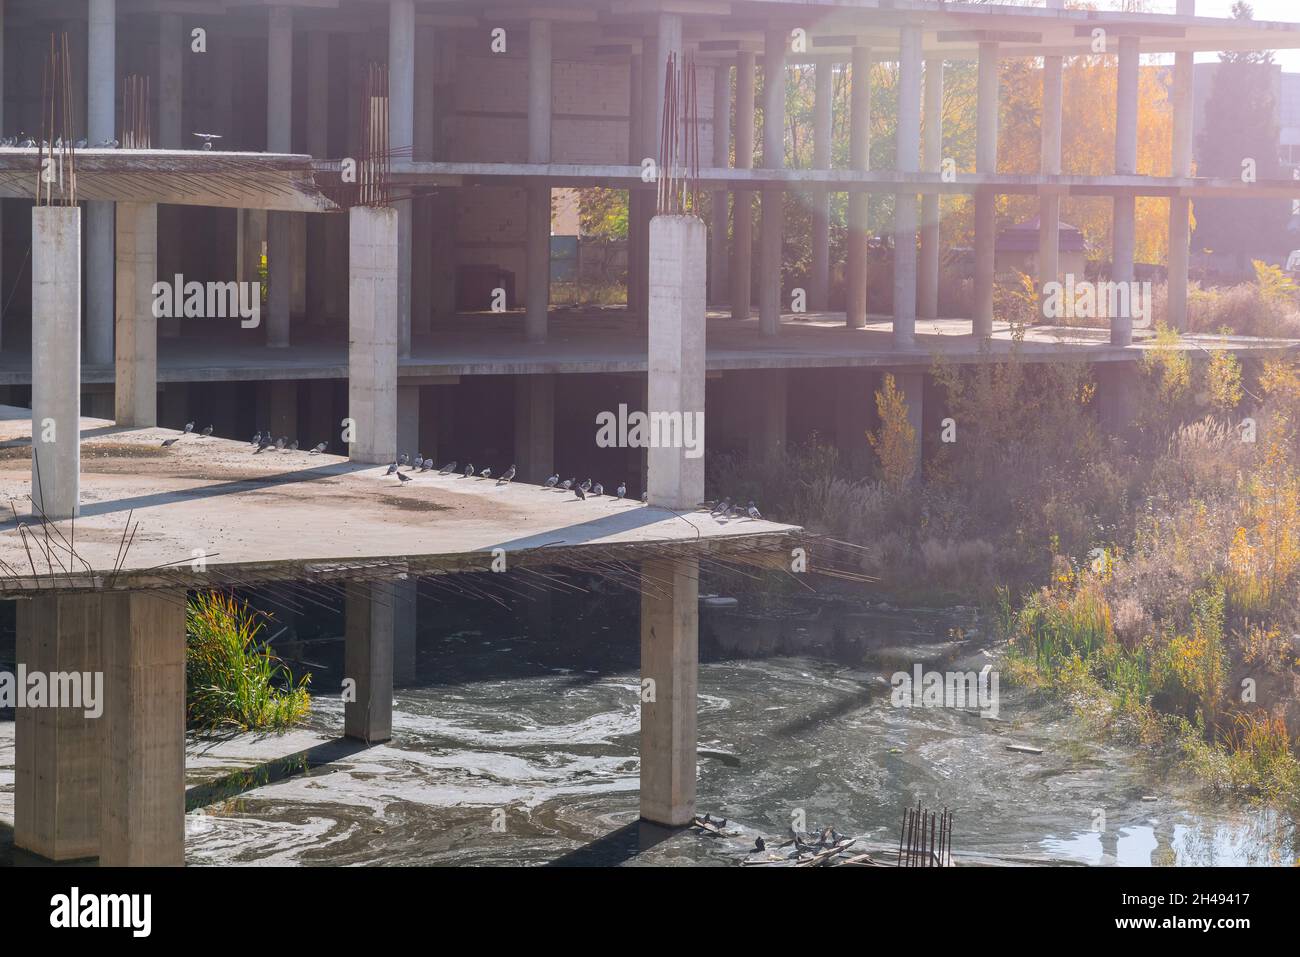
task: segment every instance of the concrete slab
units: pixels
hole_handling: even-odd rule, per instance
[[[606,496],[579,501],[573,494],[536,486],[425,472],[403,483],[381,466],[358,465],[337,456],[268,450],[257,455],[247,443],[189,435],[165,449],[160,442],[179,433],[161,429],[117,430],[104,420],[82,419],[82,511],[79,519],[42,528],[13,518],[0,522],[0,591],[13,596],[38,586],[77,589],[164,587],[216,587],[222,584],[289,579],[392,579],[403,575],[492,570],[493,557],[505,556],[506,568],[583,561],[583,555],[636,560],[665,554],[742,554],[754,549],[788,550],[798,529],[768,521],[716,520],[701,512],[682,513]],[[10,413],[0,424],[0,495],[16,504],[29,494],[30,422]],[[130,548],[119,554],[127,523],[139,524]],[[68,557],[73,542],[78,558]]]

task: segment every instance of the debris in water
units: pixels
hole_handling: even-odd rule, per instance
[[[1008,751],[1032,755],[1039,755],[1043,754],[1043,750],[1029,745],[1013,744],[1007,744],[1004,748]]]

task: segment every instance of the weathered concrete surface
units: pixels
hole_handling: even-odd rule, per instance
[[[75,529],[76,549],[101,585],[111,576],[129,513],[139,529],[113,584],[210,585],[226,574],[250,581],[284,578],[399,578],[402,574],[491,569],[494,548],[504,550],[509,565],[580,559],[583,550],[617,549],[633,560],[661,545],[702,553],[763,546],[786,547],[793,528],[772,522],[741,519],[717,521],[701,511],[683,514],[605,496],[578,501],[574,495],[536,486],[424,472],[401,484],[381,466],[366,466],[334,456],[268,451],[256,455],[247,443],[188,435],[166,450],[159,443],[179,433],[162,429],[113,431],[102,421],[83,419],[82,512]],[[30,492],[25,448],[0,449],[0,495],[17,500]],[[12,520],[0,524],[0,558],[24,573],[31,571],[26,551]],[[25,418],[0,420],[0,446],[13,439],[24,445],[31,427]],[[64,588],[87,587],[88,576],[56,572]],[[193,567],[195,548],[203,550],[206,571]],[[0,580],[0,588],[20,588],[22,582]],[[52,578],[43,561],[38,567],[47,583]],[[480,463],[502,469],[509,463]],[[69,522],[57,526],[68,536]]]

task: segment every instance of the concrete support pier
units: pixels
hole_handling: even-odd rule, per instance
[[[102,717],[87,717],[85,708],[15,708],[14,845],[54,861],[93,857],[99,853],[101,736]],[[83,681],[101,670],[100,633],[101,604],[99,595],[70,594],[65,596],[43,596],[16,603],[17,664],[31,673],[77,673]]]
[[[394,208],[355,207],[349,211],[350,272],[349,283],[349,351],[348,417],[353,420],[354,433],[348,454],[353,461],[374,464],[392,463],[397,456],[398,280],[398,214]]]
[[[184,864],[185,760],[185,628],[186,594],[182,591],[129,591],[102,595],[101,635],[105,693],[100,778],[100,866],[180,866]]]
[[[79,515],[80,434],[81,216],[79,206],[40,206],[32,208],[32,448],[32,515],[59,521]]]
[[[867,313],[867,257],[869,193],[856,191],[849,195],[846,277],[846,325],[851,328],[865,328]],[[870,169],[870,89],[871,53],[868,48],[859,46],[852,50],[850,118],[850,169],[865,171]]]
[[[152,204],[123,203],[118,205],[116,231],[116,294],[115,317],[116,336],[115,365],[116,373],[115,416],[118,426],[141,428],[154,427],[157,423],[157,319],[154,313],[152,287],[157,278],[157,206]]]
[[[918,299],[917,311],[919,317],[929,319],[938,318],[938,311],[941,254],[940,247],[940,196],[936,193],[927,193],[922,196]],[[924,79],[924,147],[923,168],[926,172],[939,173],[942,168],[943,129],[942,120],[944,61],[940,56],[925,60]]]
[[[699,454],[690,454],[682,441],[648,449],[649,504],[675,509],[693,509],[704,497],[703,429],[705,404],[705,364],[706,228],[696,216],[658,216],[650,222],[650,312],[648,370],[648,410],[652,415],[661,412],[681,421],[683,430],[693,429]]]
[[[780,328],[782,284],[782,236],[784,224],[783,191],[777,187],[762,190],[762,212],[760,242],[759,307],[761,333],[767,336],[776,335]],[[764,52],[764,97],[763,166],[767,169],[781,169],[784,165],[785,70],[786,43],[790,34],[782,28],[767,31]]]
[[[1170,224],[1169,232],[1167,322],[1170,327],[1179,330],[1186,330],[1190,248],[1190,227],[1191,201],[1187,196],[1170,196],[1169,205]],[[1171,94],[1173,119],[1171,176],[1189,178],[1192,174],[1194,109],[1193,86],[1194,53],[1175,53]],[[1195,0],[1178,0],[1177,11],[1180,15],[1191,16],[1195,14]]]
[[[641,632],[641,665],[642,683],[640,770],[640,811],[643,820],[672,827],[689,824],[695,811],[696,781],[698,646],[698,559],[658,559],[642,563]]]
[[[539,485],[554,472],[555,415],[555,374],[535,374],[515,377],[515,433],[514,437],[515,459],[518,480]]]
[[[914,346],[917,311],[917,194],[909,189],[895,194],[894,265],[893,298],[894,302],[893,343],[896,348],[905,349]],[[896,168],[902,172],[917,172],[919,168],[922,86],[922,33],[919,27],[907,26],[900,31],[900,44],[898,84],[898,105],[899,121],[896,142]]]
[[[995,193],[989,188],[980,188],[975,195],[975,296],[972,333],[978,338],[989,338],[992,333],[994,305],[996,222],[995,217]],[[976,173],[997,174],[999,99],[998,43],[982,42],[979,48],[977,87],[977,126]]]
[[[1135,174],[1137,169],[1138,93],[1139,67],[1139,41],[1136,36],[1122,35],[1119,40],[1116,116],[1115,160],[1116,174]],[[1113,248],[1111,279],[1116,282],[1131,282],[1134,278],[1134,265],[1136,234],[1136,200],[1133,194],[1114,197]],[[1132,342],[1132,311],[1127,315],[1111,316],[1110,339],[1112,345],[1127,346]]]
[[[373,744],[389,740],[391,736],[394,660],[394,630],[397,601],[397,583],[390,581],[349,581],[346,585],[344,680],[354,682],[353,694],[344,700],[344,736]]]
[[[731,310],[733,319],[749,319],[751,304],[752,270],[753,191],[735,190],[733,202],[733,241],[731,275]],[[737,57],[735,112],[735,169],[752,169],[754,157],[755,77],[755,58],[753,52],[741,51]]]

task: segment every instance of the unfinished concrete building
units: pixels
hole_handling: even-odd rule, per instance
[[[923,433],[925,373],[940,345],[956,361],[981,361],[1010,347],[1006,325],[994,312],[995,196],[1012,193],[1040,197],[1040,283],[1056,280],[1060,197],[1101,195],[1114,201],[1113,279],[1133,279],[1135,198],[1169,198],[1171,318],[1177,326],[1186,310],[1189,203],[1198,196],[1290,199],[1293,184],[1193,178],[1191,64],[1196,50],[1300,47],[1300,25],[1199,19],[1190,0],[1169,15],[894,0],[819,2],[668,0],[526,3],[494,9],[459,1],[10,0],[3,4],[3,130],[18,142],[0,149],[5,309],[0,384],[9,390],[11,441],[34,444],[33,472],[2,475],[10,499],[30,493],[43,527],[80,517],[63,569],[32,564],[21,520],[2,529],[7,591],[20,601],[19,646],[31,661],[104,667],[109,731],[57,712],[32,714],[19,729],[17,842],[50,858],[98,856],[110,864],[183,861],[183,592],[188,588],[300,577],[342,582],[348,593],[348,660],[364,699],[349,713],[346,733],[365,741],[386,739],[395,649],[412,631],[400,595],[414,576],[477,569],[496,548],[537,563],[555,560],[554,537],[576,552],[602,549],[643,567],[642,670],[660,681],[660,704],[642,707],[642,815],[665,825],[688,821],[694,802],[696,592],[700,557],[788,549],[798,530],[761,522],[737,528],[677,516],[703,498],[703,465],[676,449],[597,448],[592,414],[621,406],[708,414],[707,445],[778,457],[795,423],[833,435],[846,451],[865,441],[878,375],[893,373]],[[520,482],[579,472],[648,491],[649,504],[570,517],[522,487],[480,514],[441,490],[468,521],[431,548],[398,506],[373,507],[366,490],[401,453],[517,467]],[[552,190],[589,184],[627,189],[630,226],[626,308],[559,311],[550,307]],[[1094,177],[1060,173],[1062,58],[1091,52],[1099,29],[1118,55],[1114,174]],[[666,214],[656,201],[669,64],[687,56],[697,65],[699,185],[712,194],[713,222]],[[73,50],[78,178],[74,201],[37,207],[42,116],[41,58],[51,34],[65,32]],[[998,172],[998,58],[1043,57],[1042,171],[1034,176]],[[1145,53],[1175,56],[1173,176],[1137,174],[1138,60]],[[975,303],[970,316],[938,316],[940,194],[975,196]],[[382,109],[392,201],[348,206],[320,188],[358,155],[358,135],[381,101],[362,92],[373,63],[387,65]],[[940,109],[945,62],[979,61],[976,169],[944,172]],[[256,324],[208,313],[158,315],[154,282],[260,282],[264,255],[268,298]],[[814,206],[809,312],[794,320],[782,282],[782,196],[796,189]],[[246,539],[225,526],[269,487],[311,480],[331,488],[335,509],[315,535],[269,508]],[[783,70],[810,61],[817,69],[816,168],[785,168]],[[1032,334],[1023,351],[1031,361],[1074,355],[1123,371],[1141,354],[1129,315],[1113,319],[1108,341]],[[880,315],[867,295],[868,194],[895,196],[892,315]],[[899,62],[897,158],[890,169],[869,169],[872,61]],[[261,430],[348,455],[298,469],[235,458],[236,440]],[[126,444],[156,441],[188,421],[214,424],[213,454],[186,448],[178,465],[123,466]],[[832,169],[830,76],[848,66],[850,165]],[[45,420],[73,433],[118,427],[92,469],[77,456],[78,443],[37,444]],[[124,507],[151,511],[151,544],[124,564],[114,550]],[[830,262],[828,196],[849,194],[848,259]],[[206,571],[159,573],[191,554],[196,539],[223,556]],[[833,269],[845,273],[845,312],[828,311]],[[339,535],[350,501],[368,501],[364,518]],[[139,127],[144,110],[150,149],[122,147]],[[1294,349],[1293,342],[1238,343],[1261,354]],[[1112,405],[1123,376],[1098,377]],[[758,81],[762,80],[762,143],[755,143]]]

